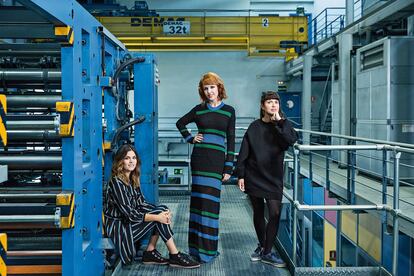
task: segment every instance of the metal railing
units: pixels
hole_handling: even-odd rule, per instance
[[[345,27],[345,8],[341,7],[330,7],[325,9],[321,12],[310,22],[308,26],[308,30],[312,30],[312,36],[310,39],[310,44],[313,45],[324,39],[326,39],[332,36],[337,33]]]
[[[398,248],[399,214],[400,216],[399,203],[399,161],[401,156],[401,152],[414,152],[414,150],[401,148],[397,146],[383,145],[333,145],[329,146],[307,145],[300,145],[298,144],[294,146],[294,166],[293,197],[291,197],[284,191],[284,196],[291,202],[293,210],[292,249],[292,260],[294,265],[296,266],[297,260],[297,217],[298,219],[297,211],[324,210],[334,211],[353,210],[382,210],[390,213],[393,217],[393,252],[392,273],[396,276],[397,268]],[[302,205],[298,199],[299,160],[300,151],[326,151],[328,150],[351,150],[355,151],[362,150],[383,150],[392,151],[394,156],[394,185],[393,208],[386,205],[372,204],[374,205],[338,205],[334,206],[316,205]],[[355,192],[354,187],[352,192]]]
[[[284,190],[284,195],[291,203],[293,228],[291,231],[292,235],[292,261],[295,267],[298,263],[297,246],[298,237],[297,228],[298,211],[314,211],[318,210],[323,211],[366,210],[373,210],[382,211],[386,214],[391,214],[393,218],[393,244],[392,273],[396,276],[397,270],[399,219],[402,215],[400,208],[400,174],[401,165],[400,161],[402,153],[407,154],[414,154],[414,145],[405,143],[392,142],[366,138],[326,133],[297,129],[300,132],[326,136],[341,139],[351,140],[354,144],[355,142],[376,143],[372,145],[302,145],[296,144],[293,149],[293,196]],[[309,161],[308,171],[310,180],[313,178],[312,157],[317,152],[326,152],[320,156],[326,157],[326,168],[325,181],[326,189],[330,190],[330,172],[332,172],[329,167],[331,151],[348,151],[348,159],[345,165],[347,168],[347,201],[352,205],[332,205],[328,206],[322,205],[311,205],[301,204],[298,198],[298,182],[300,171],[300,160],[299,156],[301,151],[305,151]],[[387,195],[386,187],[388,182],[386,180],[387,175],[383,175],[382,184],[382,204],[360,205],[355,205],[355,176],[356,172],[355,167],[355,157],[358,152],[371,150],[383,152],[383,161],[385,169],[385,160],[387,151],[392,155],[393,171],[393,200],[392,207],[387,205],[386,199]]]
[[[346,22],[346,7],[328,7],[318,14],[308,25],[308,29],[310,34],[313,36],[309,38],[310,46],[316,44],[320,41],[324,39],[328,38],[334,35],[343,29],[347,23]],[[353,11],[353,21],[357,21],[371,10],[379,7],[387,2],[389,0],[354,0]]]
[[[335,158],[333,154],[329,156],[310,153],[309,156],[309,169],[312,170],[312,161],[313,155],[319,156],[326,159],[326,161],[334,161],[348,165],[347,172],[347,177],[349,181],[354,175],[356,170],[357,170],[375,178],[380,178],[383,186],[384,199],[386,200],[386,186],[389,182],[393,172],[388,168],[391,164],[389,155],[386,150],[382,150],[382,154],[375,154],[369,155],[362,153],[358,153],[351,151],[346,152],[347,156],[343,155]],[[323,141],[327,141],[329,140],[334,144],[345,144],[349,145],[362,144],[379,144],[393,146],[408,149],[404,153],[400,167],[402,171],[402,176],[399,181],[408,186],[414,186],[414,145],[413,144],[372,139],[368,138],[343,135],[307,130],[297,129],[298,132],[310,134],[311,138],[316,136],[330,138]],[[370,162],[370,164],[376,164],[371,166],[366,166],[366,162]],[[351,179],[354,183],[355,179]]]

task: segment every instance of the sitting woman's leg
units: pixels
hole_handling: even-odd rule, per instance
[[[150,241],[146,249],[143,254],[143,263],[146,264],[157,264],[162,265],[167,264],[169,263],[168,259],[165,258],[157,251],[156,246],[159,237],[158,233],[155,233],[155,234],[151,236]]]
[[[166,243],[166,245],[170,254],[177,254],[178,252],[178,250],[174,242],[173,238],[170,238]]]
[[[148,245],[146,249],[146,251],[151,251],[155,249],[156,247],[157,242],[159,238],[158,232],[157,234],[152,235]]]

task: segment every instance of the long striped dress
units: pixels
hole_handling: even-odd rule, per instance
[[[191,157],[192,184],[191,193],[189,225],[188,242],[190,255],[196,258],[201,262],[211,262],[217,255],[219,227],[220,196],[223,173],[231,174],[233,168],[235,141],[235,113],[234,108],[222,102],[219,106],[213,108],[208,104],[204,103],[196,106],[192,110],[177,121],[177,127],[186,141],[192,143],[194,138],[185,126],[194,121],[197,126],[199,133],[203,134],[203,142],[195,144]],[[227,140],[227,148],[224,141]],[[193,131],[194,135],[198,133]]]
[[[154,205],[147,202],[141,192],[140,188],[135,188],[131,185],[126,184],[119,177],[113,177],[109,182],[104,209],[105,223],[104,227],[106,235],[112,240],[123,263],[128,264],[132,262],[136,252],[135,244],[149,232],[153,234],[158,234],[164,242],[168,241],[173,235],[170,225],[152,221],[145,222],[145,214],[158,214],[169,209],[164,205]]]

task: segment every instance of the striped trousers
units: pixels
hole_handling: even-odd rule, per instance
[[[120,256],[123,263],[126,264],[131,263],[136,253],[135,244],[149,232],[158,233],[161,238],[164,242],[168,241],[173,235],[170,225],[154,221],[138,223],[128,222],[126,223],[120,219],[105,217],[106,221],[105,226],[106,234],[113,242]],[[147,214],[158,214],[169,209],[164,205],[160,205],[145,213]]]

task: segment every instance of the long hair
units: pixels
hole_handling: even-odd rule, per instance
[[[125,144],[120,147],[116,153],[113,160],[111,172],[111,178],[113,177],[117,177],[124,181],[124,182],[128,184],[131,183],[134,188],[138,188],[140,186],[140,182],[139,178],[141,173],[141,161],[138,154],[135,149],[132,145]],[[126,176],[123,169],[123,161],[129,151],[133,151],[134,152],[136,156],[137,162],[135,169],[130,174],[130,176],[128,180]]]
[[[273,91],[265,91],[267,92],[263,92],[261,97],[260,114],[260,118],[261,120],[264,116],[265,115],[263,110],[262,107],[263,106],[265,101],[272,99],[274,99],[278,100],[279,104],[279,116],[280,114],[281,118],[285,118],[285,117],[282,111],[282,105],[281,107],[280,97],[277,92]]]
[[[198,89],[199,95],[203,102],[207,102],[208,100],[204,93],[204,85],[217,85],[218,91],[218,97],[222,100],[227,98],[229,96],[227,96],[223,81],[219,75],[213,72],[209,72],[205,74],[204,74],[200,80],[199,82]]]

